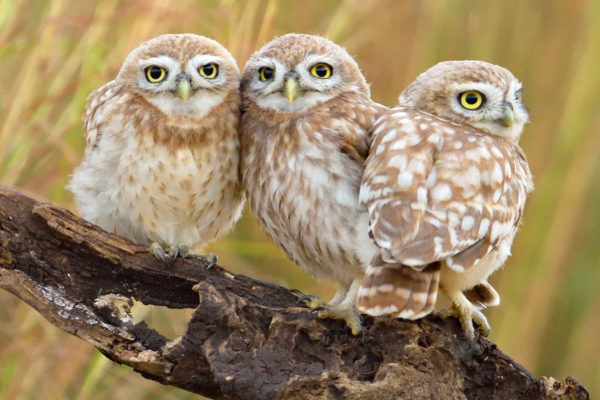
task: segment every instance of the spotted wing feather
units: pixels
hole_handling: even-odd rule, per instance
[[[408,319],[420,318],[433,310],[438,289],[441,261],[458,272],[470,268],[501,243],[502,239],[514,234],[523,210],[526,194],[531,188],[530,174],[524,156],[518,147],[506,142],[495,140],[477,130],[453,124],[429,114],[405,107],[397,107],[382,115],[374,126],[373,140],[361,186],[360,202],[368,208],[370,219],[370,233],[380,250],[367,269],[359,291],[356,307],[371,315],[391,314]],[[480,299],[481,304],[496,303],[493,292],[481,286],[481,292],[473,291],[472,296]]]
[[[110,118],[104,118],[103,115],[106,108],[107,104],[113,104],[112,99],[119,95],[122,91],[122,85],[114,81],[112,81],[97,89],[90,94],[87,99],[83,118],[87,149],[95,149],[101,137],[102,126],[110,122]]]
[[[397,107],[382,116],[374,127],[373,144],[361,186],[361,202],[368,207],[371,220],[370,227],[374,240],[381,249],[384,259],[419,269],[433,262],[443,260],[452,268],[460,270],[470,267],[487,254],[505,237],[513,233],[520,219],[531,180],[526,161],[518,147],[506,141],[492,139],[487,135],[471,128],[458,126],[429,114],[405,107]]]

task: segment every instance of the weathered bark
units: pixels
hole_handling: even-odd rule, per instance
[[[180,260],[168,269],[144,248],[104,231],[49,203],[40,203],[8,188],[0,187],[0,285],[26,302],[59,328],[90,342],[111,360],[128,365],[145,377],[217,399],[432,399],[588,399],[587,391],[570,377],[563,382],[550,378],[538,379],[482,337],[474,347],[464,340],[458,322],[430,316],[417,322],[365,317],[366,334],[362,337],[352,337],[342,322],[330,320],[320,320],[309,310],[296,303],[296,297],[284,288],[230,273],[218,266],[207,270],[200,261]],[[185,335],[172,342],[142,323],[134,324],[128,312],[130,296],[144,303],[175,308],[196,308]]]

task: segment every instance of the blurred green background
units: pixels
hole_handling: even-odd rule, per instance
[[[357,60],[371,85],[375,101],[395,106],[398,93],[420,73],[438,61],[450,59],[481,59],[508,67],[524,84],[524,97],[532,118],[521,140],[535,176],[536,188],[528,203],[521,232],[516,236],[512,259],[491,279],[503,298],[500,306],[487,310],[492,328],[491,338],[505,352],[537,375],[573,376],[589,390],[592,398],[600,396],[600,53],[600,0],[510,0],[476,1],[459,0],[233,1],[184,0],[175,2],[144,0],[69,1],[0,0],[0,184],[17,188],[75,211],[72,195],[64,190],[70,174],[83,156],[82,113],[87,94],[115,77],[126,55],[143,41],[166,32],[192,32],[212,37],[228,47],[242,67],[250,54],[274,36],[296,31],[324,35],[346,47]],[[148,381],[125,367],[114,365],[94,350],[92,346],[53,327],[30,308],[6,292],[0,291],[0,399],[177,399],[198,398],[190,393]],[[332,295],[334,286],[317,282],[289,262],[261,232],[248,211],[232,233],[210,248],[221,256],[219,263],[237,272],[323,296]],[[182,333],[190,312],[136,306],[135,314],[172,338]]]

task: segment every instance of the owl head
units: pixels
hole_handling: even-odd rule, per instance
[[[522,85],[511,72],[499,66],[481,61],[466,61],[440,62],[423,73],[401,93],[399,101],[401,105],[411,106],[459,124],[466,124],[492,135],[504,137],[512,141],[518,140],[524,126],[528,121],[528,114],[522,102],[521,93]]]
[[[270,42],[254,54],[247,63],[242,74],[241,91],[245,102],[253,102],[261,108],[274,110],[283,113],[304,112],[317,105],[344,95],[356,95],[370,97],[369,88],[358,66],[345,49],[322,37],[304,34],[287,34]]]
[[[213,107],[221,103],[230,92],[239,90],[239,70],[233,57],[224,47],[214,40],[194,34],[165,34],[145,42],[128,55],[117,77],[116,81],[124,85],[131,91],[146,100],[163,113],[170,116],[187,116],[200,118],[207,114]]]

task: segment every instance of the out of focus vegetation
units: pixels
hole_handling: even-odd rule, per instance
[[[19,188],[75,211],[72,196],[64,189],[69,176],[82,157],[84,144],[80,119],[87,94],[114,78],[127,53],[145,40],[167,32],[192,32],[212,37],[228,47],[242,67],[250,54],[274,36],[294,31],[324,35],[346,47],[357,60],[371,84],[374,100],[394,106],[398,93],[421,72],[438,61],[450,59],[482,59],[505,66],[524,82],[524,97],[533,117],[521,140],[536,178],[536,192],[530,197],[523,224],[506,267],[491,279],[502,296],[502,305],[487,311],[492,327],[491,340],[537,375],[574,376],[590,390],[592,397],[600,397],[600,71],[600,1],[594,0],[513,0],[473,1],[462,0],[302,1],[131,0],[77,1],[0,0],[0,184]],[[148,381],[128,369],[112,364],[86,343],[57,330],[19,300],[0,291],[0,399],[183,399],[196,397],[181,390]],[[211,246],[220,256],[220,263],[238,272],[323,296],[331,295],[333,286],[316,282],[292,264],[263,235],[248,212],[231,235]],[[138,307],[136,313],[173,338],[184,330],[189,313]]]

